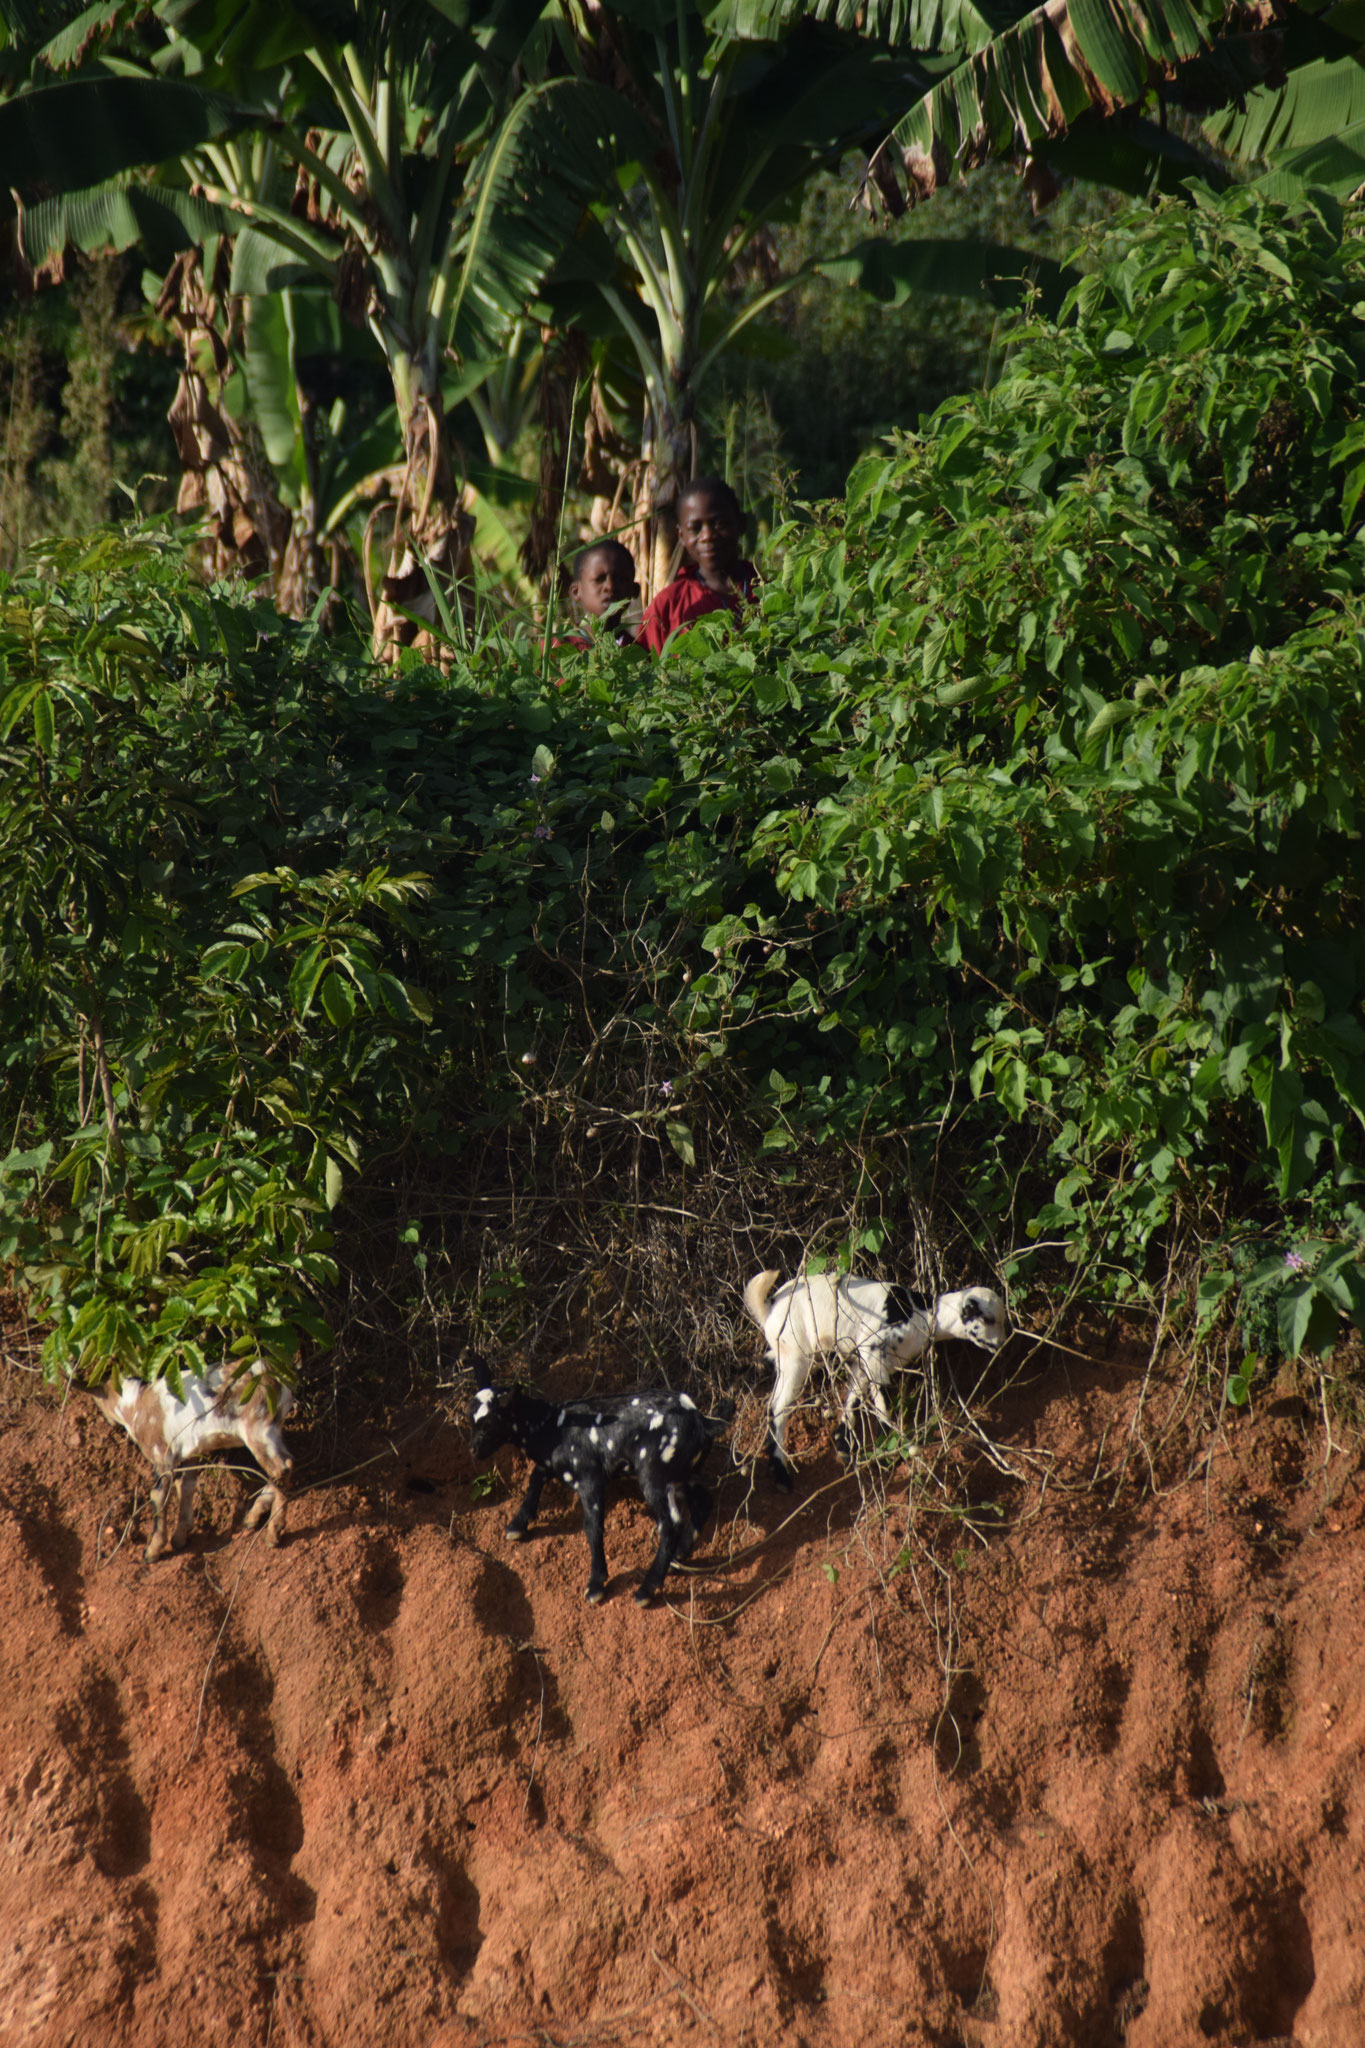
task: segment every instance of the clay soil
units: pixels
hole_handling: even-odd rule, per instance
[[[585,1607],[586,1551],[566,1497],[548,1498],[542,1534],[518,1549],[502,1539],[516,1467],[504,1452],[495,1490],[479,1489],[461,1430],[433,1397],[343,1441],[304,1420],[288,1541],[277,1553],[239,1530],[249,1488],[231,1471],[208,1476],[190,1553],[146,1566],[146,1471],[80,1396],[63,1405],[15,1366],[0,1374],[0,2036],[2,2047],[489,2048],[501,2043],[871,2043],[882,2048],[1183,2048],[1206,2044],[1365,2044],[1365,1494],[1358,1456],[1293,1399],[1226,1422],[1197,1415],[1179,1364],[1152,1363],[1136,1332],[1082,1336],[1091,1361],[1041,1350],[979,1410],[985,1435],[876,1487],[842,1475],[813,1425],[794,1501],[728,1472],[701,1568],[645,1612],[628,1595],[653,1546],[643,1510],[623,1499],[608,1521],[613,1598]],[[583,1382],[581,1357],[544,1376],[552,1388]]]

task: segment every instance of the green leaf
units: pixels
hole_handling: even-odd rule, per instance
[[[978,0],[730,0],[712,18],[742,42],[766,42],[776,40],[806,20],[826,22],[842,30],[874,37],[895,47],[975,50],[988,45],[1000,27],[1000,8],[980,5]],[[671,24],[671,13],[663,18]]]
[[[1287,1358],[1296,1358],[1305,1350],[1316,1352],[1329,1348],[1340,1336],[1340,1319],[1335,1304],[1310,1281],[1284,1290],[1277,1306],[1277,1324],[1281,1346]]]
[[[35,742],[42,752],[49,753],[54,749],[56,733],[52,698],[50,692],[41,689],[32,699],[32,714]]]
[[[942,686],[936,693],[936,701],[949,708],[974,702],[991,692],[994,686],[990,677],[978,677],[955,684]]]
[[[12,687],[0,703],[0,739],[7,738],[14,725],[44,688],[41,683],[25,681]]]
[[[1009,1114],[1017,1120],[1025,1116],[1028,1100],[1028,1069],[1022,1060],[1010,1059],[995,1068],[995,1082],[996,1094]]]
[[[1083,738],[1083,743],[1088,745],[1132,717],[1137,708],[1136,704],[1127,700],[1108,702],[1096,713],[1087,726]]]
[[[421,1024],[428,1025],[433,1023],[435,1015],[433,1003],[427,992],[411,983],[404,983],[403,991],[409,1011]]]
[[[294,290],[315,291],[335,274],[337,248],[299,223],[294,225],[286,242],[268,226],[240,226],[234,243],[230,287],[234,294],[249,299],[266,299],[277,293]],[[229,215],[235,226],[241,216]]]
[[[479,161],[474,207],[462,246],[457,285],[451,299],[446,331],[461,357],[487,357],[540,289],[567,248],[572,247],[590,202],[606,191],[616,172],[630,162],[651,159],[658,140],[625,96],[583,79],[559,78],[524,91]]]
[[[691,1129],[686,1123],[669,1119],[665,1123],[666,1132],[673,1149],[684,1163],[689,1166],[695,1166],[696,1158],[694,1141]]]
[[[196,194],[170,186],[110,182],[89,189],[61,194],[21,207],[20,238],[25,259],[35,268],[51,262],[70,246],[92,255],[140,247],[151,266],[166,270],[181,250],[232,230],[230,215]]]
[[[1243,163],[1265,158],[1273,168],[1260,182],[1262,189],[1277,196],[1293,196],[1312,185],[1346,196],[1360,184],[1365,153],[1365,81],[1356,55],[1320,56],[1292,67],[1280,86],[1257,85],[1226,111],[1215,115],[1205,124],[1211,139]]]
[[[349,1026],[354,1020],[356,1006],[354,993],[350,983],[333,971],[326,974],[319,991],[319,997],[322,1007],[330,1022],[339,1029]]]
[[[1198,1283],[1196,1298],[1196,1327],[1199,1334],[1205,1334],[1215,1322],[1223,1304],[1235,1284],[1236,1276],[1230,1269],[1222,1269],[1202,1274]]]
[[[260,118],[251,110],[184,81],[103,75],[40,87],[0,103],[0,184],[23,192],[39,188],[61,194],[88,188],[134,167],[171,162],[208,142],[219,140]]]
[[[289,295],[280,292],[269,298],[250,298],[245,307],[244,375],[251,418],[261,434],[268,460],[275,472],[291,478],[296,504],[306,479]]]
[[[1049,0],[1004,29],[929,89],[898,125],[872,161],[871,175],[881,188],[892,175],[892,149],[904,159],[916,195],[927,198],[962,163],[981,162],[989,155],[1034,149],[1051,157],[1057,153],[1056,138],[1094,106],[1106,112],[1141,100],[1148,90],[1148,55],[1165,62],[1194,56],[1210,38],[1222,12],[1208,0],[1150,0],[1141,16],[1108,0]],[[1078,154],[1074,175],[1097,175]]]
[[[328,966],[328,952],[325,942],[315,941],[304,950],[290,975],[289,984],[290,999],[299,1018],[307,1017],[319,982]]]
[[[990,242],[925,238],[896,242],[883,238],[861,241],[836,257],[821,258],[813,266],[816,272],[841,284],[859,289],[896,309],[928,295],[982,300],[1002,309],[1021,305],[1032,292],[1038,295],[1040,309],[1051,316],[1057,311],[1074,276],[1055,261],[1032,252]]]

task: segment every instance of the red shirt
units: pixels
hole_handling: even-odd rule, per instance
[[[742,616],[742,605],[753,601],[757,582],[757,573],[752,562],[740,561],[735,572],[736,588],[726,592],[715,591],[705,584],[698,569],[690,563],[684,564],[675,580],[658,593],[645,614],[637,643],[655,653],[660,653],[671,634],[702,616],[723,609],[729,609],[737,620]]]

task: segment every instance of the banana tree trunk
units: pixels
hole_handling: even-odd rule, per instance
[[[472,616],[472,544],[475,521],[464,505],[462,488],[455,482],[449,436],[440,389],[439,366],[411,353],[391,359],[396,396],[404,426],[405,462],[394,506],[388,561],[377,600],[371,599],[373,647],[376,657],[393,662],[402,648],[417,645],[432,653],[438,644],[434,630],[441,612],[433,584],[441,590],[452,610],[458,605],[468,625]]]
[[[686,365],[670,373],[663,400],[646,410],[640,477],[635,499],[636,519],[640,537],[638,556],[643,601],[647,604],[676,574],[678,554],[678,500],[684,486],[696,473],[698,436]]]
[[[288,542],[276,585],[278,605],[288,616],[306,618],[330,581],[335,584],[335,575],[329,577],[319,530],[318,461],[313,403],[300,380],[294,378],[304,467],[304,482],[298,507],[294,512]]]

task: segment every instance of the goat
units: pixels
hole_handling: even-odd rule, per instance
[[[151,1463],[155,1474],[151,1495],[155,1525],[144,1555],[152,1563],[168,1550],[183,1551],[190,1537],[199,1471],[188,1469],[200,1460],[239,1447],[250,1453],[268,1481],[246,1517],[245,1529],[256,1529],[267,1516],[266,1541],[278,1546],[283,1536],[286,1504],[285,1487],[294,1467],[279,1426],[294,1404],[293,1392],[273,1375],[263,1360],[258,1360],[243,1370],[215,1367],[206,1376],[182,1375],[183,1398],[177,1398],[164,1378],[147,1383],[132,1376],[115,1377],[92,1391],[97,1404],[111,1422],[122,1427]],[[177,1496],[177,1518],[168,1540],[165,1527],[166,1507],[173,1488]]]
[[[712,1496],[696,1480],[714,1442],[725,1434],[733,1417],[733,1403],[725,1403],[716,1417],[706,1417],[688,1396],[665,1389],[644,1389],[628,1395],[573,1398],[560,1405],[544,1401],[519,1384],[486,1384],[478,1388],[469,1413],[474,1453],[483,1460],[509,1441],[531,1458],[533,1468],[525,1496],[505,1531],[508,1541],[524,1540],[538,1511],[545,1481],[553,1476],[579,1495],[591,1562],[586,1598],[590,1605],[601,1604],[607,1591],[604,1526],[606,1480],[616,1472],[633,1475],[658,1528],[659,1542],[655,1557],[634,1595],[638,1605],[646,1605],[658,1591],[670,1567],[690,1556],[712,1508]]]
[[[852,1411],[869,1397],[881,1422],[890,1420],[884,1396],[893,1369],[912,1365],[937,1339],[960,1338],[989,1351],[997,1349],[1009,1332],[1006,1306],[995,1292],[983,1286],[941,1295],[934,1304],[895,1283],[829,1274],[801,1276],[772,1292],[781,1274],[767,1270],[751,1278],[743,1294],[746,1311],[764,1332],[776,1377],[770,1404],[769,1457],[772,1480],[789,1491],[794,1480],[786,1454],[786,1423],[821,1352],[848,1358],[851,1381],[835,1446],[845,1456]]]

